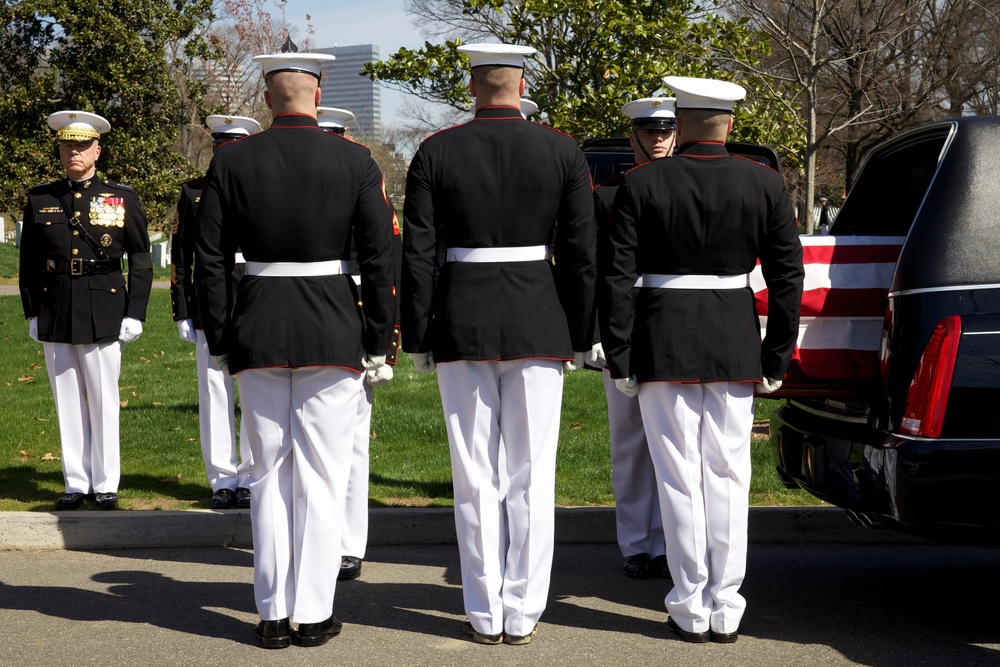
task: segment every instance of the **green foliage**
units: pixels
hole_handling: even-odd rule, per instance
[[[101,140],[102,154],[97,168],[110,179],[125,182],[137,190],[150,222],[163,223],[176,200],[178,184],[190,176],[190,167],[172,148],[183,118],[183,106],[167,55],[167,46],[189,39],[211,16],[212,0],[8,0],[0,10],[5,27],[5,57],[0,57],[0,125],[4,126],[5,141],[0,142],[0,159],[8,168],[8,176],[0,185],[0,209],[20,209],[25,188],[62,176],[45,120],[54,110],[77,109],[97,113],[108,119],[113,130]],[[10,54],[13,44],[20,49],[16,56]]]
[[[661,77],[669,74],[730,79],[743,83],[751,92],[751,99],[737,111],[736,139],[776,145],[788,159],[800,141],[789,128],[796,126],[787,121],[794,108],[754,92],[771,88],[745,70],[733,71],[726,64],[735,61],[755,64],[767,50],[767,36],[752,29],[745,20],[733,21],[704,10],[693,0],[462,0],[462,15],[494,33],[495,41],[528,45],[539,51],[526,65],[527,94],[549,117],[553,126],[579,139],[627,135],[628,121],[620,112],[622,105],[633,98],[649,96],[662,87]],[[438,45],[428,43],[420,50],[401,49],[384,62],[369,64],[364,70],[371,78],[431,100],[465,110],[472,102],[466,89],[467,61],[455,50],[462,42],[457,38]]]

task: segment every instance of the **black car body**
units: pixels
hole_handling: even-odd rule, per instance
[[[886,298],[878,372],[867,378],[824,381],[789,373],[780,394],[788,400],[772,416],[770,439],[779,473],[788,486],[799,486],[819,498],[846,509],[850,517],[866,525],[881,523],[908,533],[939,540],[985,544],[1000,544],[1000,375],[1000,155],[1000,117],[969,117],[931,124],[893,138],[870,151],[829,233],[833,236],[871,235],[904,238]]]

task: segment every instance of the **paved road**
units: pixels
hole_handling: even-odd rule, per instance
[[[994,604],[1000,597],[1000,550],[928,545],[752,544],[744,593],[750,603],[738,644],[689,645],[666,633],[661,601],[667,586],[662,580],[634,581],[617,574],[618,556],[614,545],[558,544],[550,601],[535,642],[525,647],[479,646],[461,636],[462,606],[457,551],[453,545],[371,548],[362,579],[338,586],[337,614],[345,623],[343,635],[321,648],[266,651],[257,647],[253,633],[252,554],[245,550],[219,547],[147,549],[84,552],[63,550],[0,552],[0,624],[7,639],[0,655],[2,665],[242,665],[384,665],[403,666],[614,665],[754,666],[759,665],[1000,665],[1000,630]]]

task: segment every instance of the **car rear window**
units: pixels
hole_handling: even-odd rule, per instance
[[[951,131],[950,126],[939,126],[908,135],[879,149],[867,159],[843,207],[831,228],[830,233],[836,235],[906,236],[932,182]]]

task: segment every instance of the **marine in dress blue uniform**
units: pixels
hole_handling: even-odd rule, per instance
[[[321,645],[340,632],[341,624],[332,613],[338,569],[329,567],[331,558],[339,563],[345,498],[362,383],[383,366],[393,327],[393,216],[383,188],[381,173],[367,148],[323,131],[316,122],[321,62],[333,58],[322,54],[278,54],[257,57],[265,71],[265,99],[274,116],[270,128],[225,147],[214,156],[198,211],[195,274],[203,323],[213,357],[236,376],[253,459],[250,479],[256,603],[261,619],[256,632],[264,648]],[[248,273],[240,280],[234,305],[229,288],[236,248],[243,250]],[[346,267],[352,237],[357,248],[361,288],[352,281]],[[290,628],[290,616],[299,624],[294,633]]]
[[[472,67],[471,91],[477,102],[474,120],[427,137],[415,154],[408,172],[404,210],[402,304],[403,344],[420,371],[436,368],[450,445],[467,633],[478,643],[530,643],[546,603],[552,560],[555,466],[564,364],[580,365],[591,346],[595,267],[592,187],[586,162],[572,137],[523,119],[519,102],[523,89],[523,56],[535,50],[512,45],[465,45],[458,49],[469,54]]]
[[[369,453],[373,396],[373,388],[391,380],[399,349],[399,311],[397,302],[392,339],[386,353],[386,365],[377,371],[378,377],[363,384],[362,395],[359,401],[354,446],[351,454],[350,473],[345,501],[345,514],[342,535],[342,553],[338,578],[342,581],[356,579],[361,575],[362,561],[366,553],[369,517]],[[317,120],[320,127],[330,133],[346,137],[346,124],[356,117],[351,111],[333,107],[318,107]],[[401,242],[399,225],[393,210],[395,269],[394,286],[399,284],[399,264],[401,260]],[[349,269],[352,280],[360,287],[361,281],[360,271],[355,260],[356,252],[352,244],[351,259]]]
[[[727,154],[724,142],[732,126],[732,107],[746,92],[730,82],[667,76],[663,82],[676,93],[679,150],[672,159],[654,161],[629,171],[616,195],[611,218],[611,255],[602,257],[603,290],[599,300],[602,339],[612,377],[621,391],[638,397],[657,480],[673,589],[665,596],[669,628],[687,642],[735,642],[747,601],[738,593],[746,568],[750,449],[754,385],[767,392],[780,384],[796,339],[803,276],[802,255],[791,204],[780,174],[755,162]],[[768,330],[762,342],[748,276],[759,259],[769,292]]]
[[[602,371],[608,411],[613,490],[615,494],[617,539],[623,558],[623,574],[635,578],[646,578],[652,575],[669,577],[665,554],[665,545],[654,470],[650,457],[638,401],[619,392],[606,366],[602,344],[596,341],[590,358],[598,361],[594,365]],[[636,165],[672,156],[675,140],[674,97],[657,97],[632,100],[622,107],[622,113],[631,120],[630,142]],[[598,226],[598,252],[610,252],[609,224],[611,207],[618,189],[624,178],[624,172],[597,186],[593,192]]]
[[[196,213],[205,181],[205,176],[183,183],[173,223],[171,253],[171,291],[173,315],[181,339],[195,344],[199,395],[199,424],[201,449],[208,479],[213,492],[211,506],[215,509],[238,508],[249,509],[251,501],[248,480],[251,456],[242,421],[238,445],[235,423],[235,388],[232,376],[213,365],[202,325],[194,290],[193,269]],[[206,125],[211,133],[214,153],[222,145],[260,131],[260,124],[252,118],[238,116],[208,115]],[[246,271],[241,252],[237,253],[233,279],[235,285]]]
[[[120,477],[119,396],[118,381],[121,365],[121,342],[131,342],[140,336],[153,278],[146,219],[133,188],[97,177],[95,164],[100,154],[99,136],[110,130],[110,124],[102,116],[82,111],[62,111],[48,116],[48,124],[53,130],[67,178],[31,188],[24,212],[19,275],[23,310],[32,337],[42,343],[59,422],[66,493],[56,501],[56,509],[75,509],[92,493],[100,510],[117,508]],[[122,273],[123,255],[128,254],[128,281]]]

